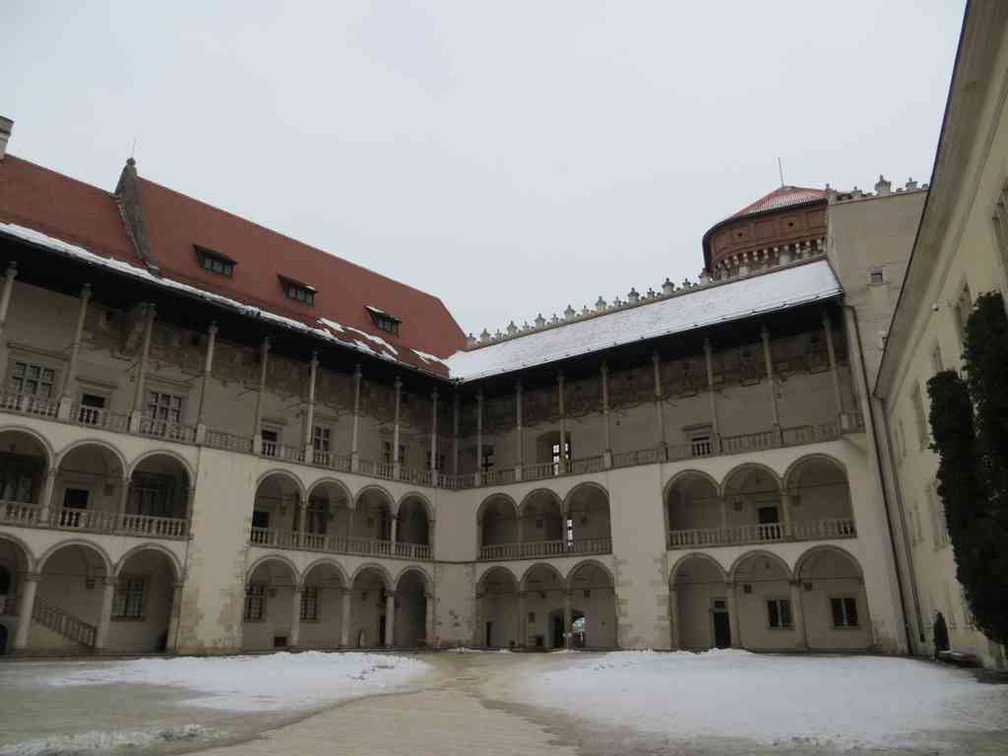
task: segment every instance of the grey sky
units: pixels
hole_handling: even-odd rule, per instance
[[[849,0],[845,2],[418,2],[234,3],[83,3],[18,0],[3,9],[6,71],[0,82],[0,113],[16,119],[10,152],[111,190],[134,139],[141,175],[442,297],[465,331],[489,330],[575,306],[697,274],[702,264],[700,237],[710,225],[777,186],[779,154],[788,184],[871,188],[881,171],[896,181],[929,179],[964,6],[963,0]],[[340,282],[314,282],[324,291]]]

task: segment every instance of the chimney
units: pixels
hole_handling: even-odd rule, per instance
[[[13,120],[0,115],[0,160],[3,160],[6,153],[6,147],[11,135],[13,127]]]

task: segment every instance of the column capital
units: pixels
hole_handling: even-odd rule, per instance
[[[218,333],[218,325],[216,320],[211,320],[207,330],[209,335],[214,336]]]
[[[39,572],[26,572],[23,576],[23,580],[27,582],[39,582],[43,575]]]
[[[84,283],[81,289],[81,299],[89,299],[91,295],[92,291],[92,287],[91,287],[90,283]]]
[[[117,583],[119,579],[115,576],[105,576],[101,578],[102,585],[106,587],[114,587]]]
[[[317,367],[319,363],[318,350],[312,350],[311,355],[310,362],[313,367]]]

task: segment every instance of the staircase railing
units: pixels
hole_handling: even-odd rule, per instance
[[[74,615],[50,604],[36,596],[32,613],[32,619],[47,628],[69,639],[90,647],[94,647],[96,638],[96,627]]]

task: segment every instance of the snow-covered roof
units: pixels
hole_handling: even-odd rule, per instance
[[[455,353],[447,361],[451,378],[465,381],[501,374],[642,340],[679,333],[800,305],[837,296],[842,289],[829,264],[824,258],[721,283],[712,284],[665,299],[531,333],[483,347]]]

